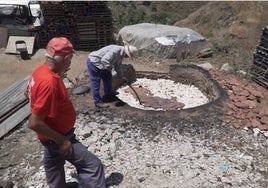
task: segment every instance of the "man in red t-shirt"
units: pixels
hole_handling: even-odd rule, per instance
[[[50,188],[63,188],[67,187],[65,179],[64,165],[66,160],[68,161],[76,167],[80,185],[85,187],[100,188],[106,187],[105,177],[104,173],[103,166],[100,160],[75,138],[74,130],[74,126],[76,118],[76,114],[64,84],[61,77],[69,68],[71,64],[71,60],[74,52],[73,47],[69,40],[63,37],[58,37],[50,40],[46,48],[46,61],[33,72],[29,80],[26,93],[30,100],[31,114],[28,126],[37,133],[38,138],[44,146],[44,166],[46,175],[47,183]]]

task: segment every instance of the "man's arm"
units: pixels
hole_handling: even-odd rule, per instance
[[[33,114],[32,113],[29,119],[28,127],[37,133],[40,134],[53,141],[59,146],[60,152],[61,152],[65,155],[70,155],[72,152],[72,145],[71,143],[64,135],[60,134],[52,129],[45,123],[44,118]]]

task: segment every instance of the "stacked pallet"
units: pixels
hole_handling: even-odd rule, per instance
[[[107,3],[102,1],[61,1],[53,2],[43,1],[45,2],[40,2],[40,6],[43,13],[44,19],[44,24],[41,28],[40,33],[40,43],[41,47],[45,47],[49,40],[54,37],[60,36],[64,36],[68,38],[73,44],[76,50],[85,50],[90,51],[98,49],[112,43],[113,29],[111,12],[107,5]]]
[[[260,36],[259,44],[256,48],[256,49],[253,55],[253,63],[250,69],[250,72],[252,79],[253,80],[260,85],[261,85],[267,88],[268,90],[268,26],[264,28],[263,27],[261,38]]]

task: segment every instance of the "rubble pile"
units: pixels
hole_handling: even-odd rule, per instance
[[[156,118],[152,120],[139,120],[134,117],[127,116],[121,117],[109,110],[105,110],[97,112],[89,108],[82,113],[78,113],[75,132],[78,139],[91,151],[100,157],[104,165],[107,182],[110,188],[143,187],[167,187],[169,188],[178,187],[178,182],[181,188],[197,187],[201,185],[204,187],[231,187],[227,185],[232,183],[232,187],[262,187],[267,184],[266,168],[267,164],[267,149],[261,146],[261,139],[253,145],[252,136],[245,131],[236,131],[232,127],[221,124],[201,125],[197,122],[196,124],[180,121],[173,125],[168,120],[162,122]],[[33,132],[24,124],[21,128],[0,142],[1,163],[0,168],[0,187],[41,188],[46,188],[45,172],[42,163],[43,150]],[[78,182],[76,170],[68,161],[65,166],[66,176],[67,183]],[[241,142],[243,147],[237,147]]]
[[[232,125],[237,128],[258,128],[261,130],[268,130],[268,99],[267,90],[254,82],[250,82],[249,80],[243,79],[230,74],[227,75],[223,72],[210,71],[215,79],[227,93],[230,100],[226,106],[227,110],[226,113],[225,122]]]

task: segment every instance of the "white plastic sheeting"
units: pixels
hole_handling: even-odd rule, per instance
[[[175,58],[179,59],[183,58],[184,54],[185,53],[189,55],[194,56],[200,51],[207,48],[207,43],[204,37],[203,37],[198,33],[188,28],[185,28],[173,26],[159,24],[145,23],[133,25],[123,27],[118,33],[117,40],[122,43],[127,44],[134,45],[141,51],[145,50],[153,53],[157,56],[163,58]]]

